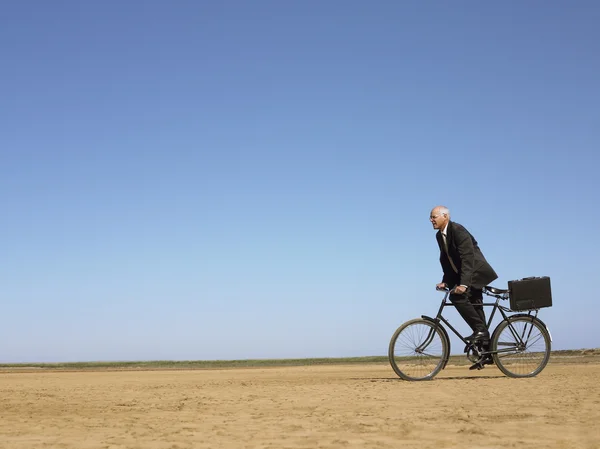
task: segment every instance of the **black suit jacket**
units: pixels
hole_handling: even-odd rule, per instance
[[[487,262],[478,246],[477,242],[465,227],[457,223],[449,221],[447,231],[448,255],[446,252],[441,231],[437,232],[436,237],[440,250],[440,262],[444,271],[443,282],[451,288],[457,285],[463,285],[480,289],[488,285],[498,277],[495,271]],[[450,263],[448,256],[449,256],[457,269],[458,273],[455,272]]]

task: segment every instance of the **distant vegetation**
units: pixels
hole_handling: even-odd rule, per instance
[[[41,363],[0,364],[0,370],[5,372],[16,371],[36,371],[43,370],[76,371],[87,370],[91,371],[98,370],[164,370],[213,369],[255,368],[298,366],[334,365],[357,364],[388,364],[388,356],[369,356],[367,357],[335,358],[274,359],[223,360],[205,361],[132,361],[95,362]],[[600,363],[600,348],[595,349],[561,350],[552,352],[549,363]],[[470,363],[463,354],[451,356],[450,364],[463,365]]]
[[[132,370],[169,369],[209,369],[242,368],[276,367],[287,366],[302,366],[350,364],[387,363],[387,356],[371,356],[369,357],[335,358],[276,359],[221,360],[205,361],[128,361],[92,362],[44,363],[0,364],[0,369],[40,369],[63,370],[77,370],[128,369]]]

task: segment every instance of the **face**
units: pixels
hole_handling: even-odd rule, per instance
[[[438,210],[435,209],[431,211],[430,216],[430,221],[433,225],[433,229],[443,230],[448,221],[448,219],[447,215]]]

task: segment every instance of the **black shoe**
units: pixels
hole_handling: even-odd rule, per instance
[[[483,369],[486,365],[493,364],[493,358],[490,356],[484,356],[482,360],[479,361],[472,365],[469,369],[471,370],[475,370],[475,369],[479,370]]]
[[[470,342],[479,341],[483,340],[483,341],[491,339],[488,331],[475,331],[473,334],[465,338],[465,340]]]

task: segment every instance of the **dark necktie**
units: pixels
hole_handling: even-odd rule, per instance
[[[458,270],[451,258],[448,251],[447,238],[445,234],[443,232],[442,234],[442,238],[445,251],[452,268],[455,272],[456,273],[458,273]]]

